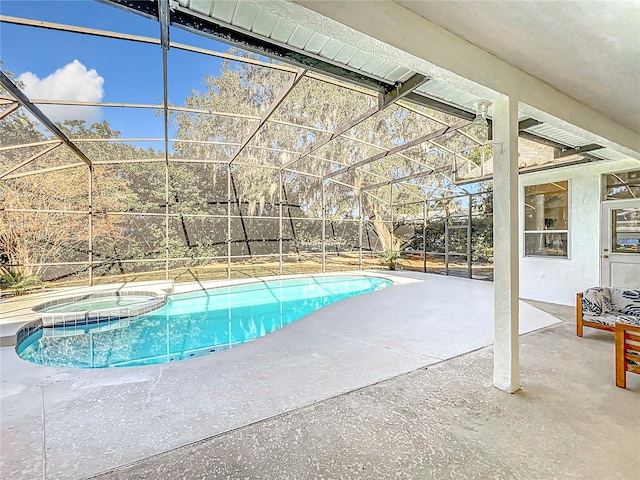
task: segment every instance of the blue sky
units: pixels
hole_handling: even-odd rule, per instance
[[[67,98],[100,100],[106,102],[159,104],[162,100],[162,54],[159,46],[1,23],[0,28],[0,58],[4,70],[19,76],[31,71],[32,75],[21,78],[31,78],[39,87],[38,93],[56,91]],[[5,15],[158,38],[160,27],[157,21],[90,0],[63,1],[1,0],[0,14]],[[204,76],[218,74],[221,61],[216,58],[172,49],[169,53],[169,102],[182,105],[193,89],[204,90]],[[76,108],[79,116],[84,116],[90,121],[106,120],[126,138],[163,137],[162,119],[152,110],[109,108],[94,109]],[[174,28],[170,31],[172,41],[183,43],[218,51],[228,51],[229,45]],[[69,109],[64,113],[49,111],[51,117],[69,115]],[[62,86],[68,89],[68,93],[61,93]]]

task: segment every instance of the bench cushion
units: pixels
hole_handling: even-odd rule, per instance
[[[620,323],[628,325],[640,327],[640,317],[635,316],[618,314],[619,315],[615,315],[616,321],[618,323]]]
[[[609,289],[606,287],[593,287],[583,291],[582,303],[582,307],[585,318],[588,316],[601,315],[605,315],[612,311],[612,306]],[[591,320],[594,321],[598,321],[598,323],[604,323],[598,320]]]
[[[592,322],[608,326],[613,327],[618,320],[619,316],[612,314],[599,315],[583,314],[583,319],[586,321]]]
[[[620,313],[626,316],[630,316],[640,318],[640,290],[635,290],[616,288],[610,288],[610,299],[612,310],[617,313]]]

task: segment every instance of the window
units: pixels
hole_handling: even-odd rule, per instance
[[[624,208],[622,209],[616,209],[612,210],[612,252],[617,253],[629,253],[640,254],[640,208]]]
[[[524,234],[525,256],[543,256],[568,258],[568,181],[563,181],[525,187],[525,229]]]
[[[604,195],[604,200],[631,199],[640,197],[640,170],[624,172],[609,174],[605,176]]]

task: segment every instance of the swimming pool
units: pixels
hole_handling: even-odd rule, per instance
[[[22,358],[33,363],[75,368],[94,368],[135,366],[170,362],[207,354],[237,346],[277,330],[324,306],[349,297],[382,289],[392,285],[392,281],[376,277],[354,276],[323,276],[260,282],[210,289],[168,297],[163,307],[140,316],[93,324],[32,328],[33,332],[28,335],[18,333],[17,353]]]

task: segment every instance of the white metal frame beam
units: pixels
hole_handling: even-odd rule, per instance
[[[4,119],[6,117],[15,111],[20,107],[20,104],[16,101],[14,101],[12,105],[11,105],[6,109],[4,111],[0,112],[0,120]]]
[[[377,106],[372,108],[336,129],[329,137],[315,143],[301,153],[299,157],[292,160],[283,166],[283,168],[289,168],[295,163],[303,159],[319,149],[326,144],[341,136],[347,131],[363,122],[401,99],[428,81],[428,78],[419,74],[415,74],[403,83],[397,85],[395,90],[386,94],[380,94]]]
[[[289,94],[303,78],[306,72],[307,71],[301,68],[283,89],[264,114],[257,125],[252,130],[243,141],[232,157],[229,161],[229,165],[232,165],[247,145],[255,136],[275,111],[282,103],[286,99]]]
[[[379,153],[328,174],[323,178],[327,179],[342,174],[352,169],[356,169],[389,156],[408,149],[432,139],[453,132],[471,123],[468,121],[464,120],[449,127],[444,127],[428,134],[415,139],[406,143]]]
[[[63,144],[59,142],[52,145],[47,146],[47,147],[33,155],[26,160],[4,172],[0,177],[0,179],[4,179],[17,170],[23,167],[32,162]]]

